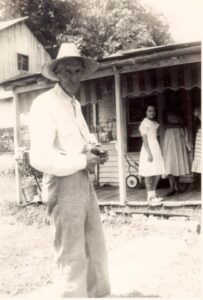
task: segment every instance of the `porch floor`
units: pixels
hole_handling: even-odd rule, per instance
[[[95,187],[96,191],[99,201],[119,201],[119,187],[115,186],[105,186],[103,187]],[[170,201],[184,201],[197,200],[201,200],[201,192],[199,191],[193,190],[189,187],[186,191],[178,195],[174,195],[170,197],[165,198],[165,200]],[[127,201],[146,201],[146,190],[145,188],[139,189],[133,189],[127,188]],[[160,197],[164,197],[168,190],[167,188],[159,188],[157,192]]]
[[[183,208],[188,208],[192,209],[201,207],[201,192],[188,187],[186,191],[180,194],[169,197],[165,197],[163,201],[162,210],[170,209],[176,209]],[[119,188],[111,186],[112,187],[96,187],[96,191],[100,206],[101,205],[114,205],[119,204]],[[136,207],[142,210],[147,208],[148,204],[146,200],[146,189],[131,189],[127,188],[127,205],[131,206]],[[167,188],[161,188],[157,191],[159,196],[164,197],[168,190]]]

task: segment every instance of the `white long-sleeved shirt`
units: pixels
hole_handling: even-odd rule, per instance
[[[73,105],[71,97],[64,92],[57,83],[54,88],[38,96],[33,102],[30,112],[29,118],[31,146],[30,149],[30,161],[32,166],[42,172],[58,176],[67,176],[85,168],[87,163],[86,157],[83,153],[90,141],[90,134],[88,128],[81,111],[80,103],[75,99],[75,105]]]

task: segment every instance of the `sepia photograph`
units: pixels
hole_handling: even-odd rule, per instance
[[[202,177],[201,115],[202,97],[201,88],[202,79],[201,64],[203,16],[203,0],[8,0],[0,0],[0,299],[51,300],[66,298],[125,298],[202,299],[202,273]]]

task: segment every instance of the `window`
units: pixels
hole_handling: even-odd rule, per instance
[[[17,54],[17,60],[18,66],[18,70],[27,71],[28,71],[29,67],[29,57],[26,55],[21,54]]]

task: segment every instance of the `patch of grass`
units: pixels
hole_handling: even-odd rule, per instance
[[[16,221],[25,225],[28,226],[35,224],[39,225],[40,226],[49,225],[50,221],[47,215],[45,205],[40,205],[36,204],[28,205],[24,207],[18,206],[16,203],[12,202],[4,202],[6,203],[1,203],[0,206],[0,215],[5,217],[9,217],[10,216],[14,217]]]
[[[7,224],[1,224],[1,234],[0,257],[1,264],[0,281],[0,293],[5,294],[16,295],[28,293],[37,288],[45,285],[51,281],[52,273],[52,269],[53,251],[51,230],[50,226],[42,227],[40,228],[34,225],[28,227],[28,226],[13,222],[11,219],[7,220]]]
[[[50,223],[50,221],[47,215],[46,211],[46,207],[43,205],[39,205],[35,204],[37,205],[30,205],[25,207],[19,208],[16,214],[16,219],[17,221],[29,226],[30,225],[36,224],[39,226],[49,225]]]
[[[48,226],[49,222],[44,205],[31,205],[24,207],[17,206],[15,202],[15,183],[13,178],[9,177],[0,177],[0,226],[1,232],[0,255],[0,263],[1,267],[0,278],[0,293],[14,296],[25,294],[44,286],[51,282],[52,278],[53,262],[53,243],[52,226]],[[130,241],[138,237],[143,237],[155,233],[160,236],[166,235],[172,238],[184,239],[187,243],[188,250],[185,261],[182,253],[178,257],[178,262],[171,266],[173,272],[177,271],[180,289],[185,289],[184,281],[182,277],[185,277],[186,262],[189,261],[191,272],[187,273],[189,285],[188,283],[188,289],[196,291],[197,285],[195,286],[196,279],[199,274],[200,258],[197,252],[199,245],[199,236],[189,222],[182,223],[182,221],[174,222],[166,220],[159,220],[154,217],[145,217],[141,215],[127,216],[121,214],[117,215],[110,209],[105,209],[101,214],[106,242],[108,252],[120,248]],[[166,285],[166,289],[170,290],[170,286]]]

